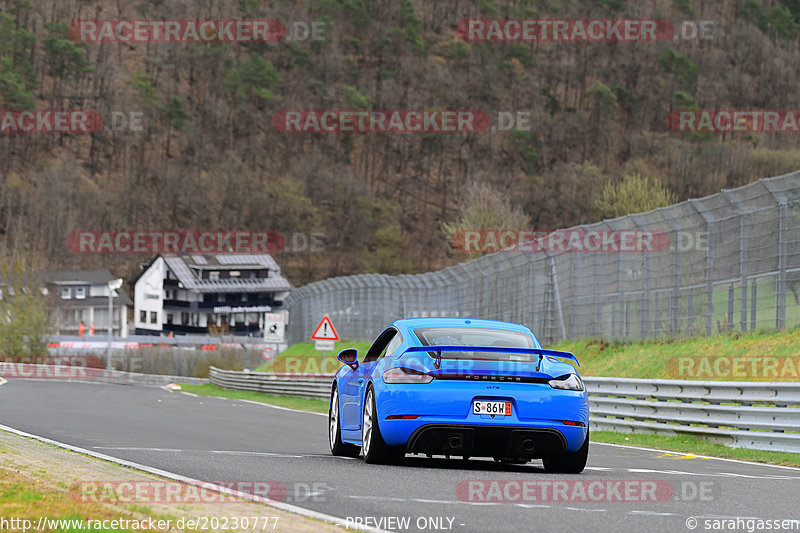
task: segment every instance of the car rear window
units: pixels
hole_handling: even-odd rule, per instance
[[[470,327],[433,327],[415,329],[414,333],[423,346],[485,346],[515,348],[535,348],[531,335],[521,332],[498,329]],[[442,352],[441,357],[451,359],[473,359],[496,360],[527,361],[533,359],[533,355],[504,353],[468,351]]]

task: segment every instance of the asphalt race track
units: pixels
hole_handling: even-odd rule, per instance
[[[800,470],[592,443],[587,469],[580,475],[547,475],[538,461],[523,466],[503,465],[485,460],[462,461],[408,456],[403,466],[374,466],[355,459],[331,457],[328,450],[326,416],[231,400],[195,396],[146,387],[17,379],[0,386],[0,424],[25,432],[204,481],[280,481],[288,488],[287,503],[345,519],[356,518],[383,529],[395,529],[398,519],[408,519],[409,531],[590,531],[594,532],[689,531],[709,530],[713,519],[800,519]],[[521,481],[543,482],[551,498],[520,501]],[[641,481],[656,481],[658,502],[635,494],[624,502],[625,486],[642,487]],[[593,501],[575,490],[588,488],[593,480],[599,491],[590,493],[601,501]],[[551,497],[561,485],[560,497]],[[748,531],[744,520],[739,531]],[[672,488],[665,497],[663,487]]]

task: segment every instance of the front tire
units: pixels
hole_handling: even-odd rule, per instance
[[[584,470],[588,458],[589,440],[589,431],[587,430],[585,441],[579,450],[575,452],[567,452],[563,454],[549,457],[543,459],[545,471],[549,473],[571,473],[575,474],[580,473]]]
[[[339,410],[339,404],[338,389],[334,387],[332,395],[328,418],[329,436],[329,444],[332,455],[336,456],[355,457],[359,457],[359,447],[352,444],[344,443],[341,438],[341,428]]]
[[[388,446],[384,441],[381,435],[379,426],[374,392],[371,386],[366,391],[362,421],[362,452],[365,462],[371,464],[393,464],[401,461],[405,454],[405,450],[403,446]]]

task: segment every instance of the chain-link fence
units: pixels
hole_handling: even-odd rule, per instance
[[[400,317],[449,316],[501,319],[529,325],[545,344],[568,338],[601,337],[609,339],[709,335],[720,332],[760,329],[781,329],[800,323],[800,171],[671,206],[568,230],[579,235],[645,235],[669,238],[666,246],[641,247],[638,251],[554,251],[552,247],[538,252],[503,251],[434,272],[399,276],[368,274],[334,278],[313,283],[294,291],[286,302],[289,310],[289,343],[306,341],[325,313],[331,317],[342,339],[371,341],[385,325]]]

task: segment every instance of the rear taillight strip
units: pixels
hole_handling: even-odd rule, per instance
[[[439,375],[434,375],[435,379],[450,380],[473,381],[495,381],[515,383],[548,383],[551,378],[530,377],[520,376],[492,375],[453,374],[441,374]]]

